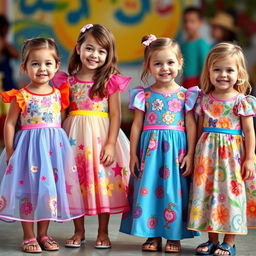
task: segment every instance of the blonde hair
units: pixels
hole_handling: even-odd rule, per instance
[[[183,59],[181,51],[179,46],[177,42],[170,38],[162,37],[161,38],[157,38],[153,41],[147,46],[145,47],[144,54],[143,71],[142,69],[141,79],[143,83],[147,83],[147,78],[149,74],[149,69],[150,59],[154,51],[161,50],[167,47],[169,47],[171,51],[175,54],[178,61],[181,66],[183,65]],[[147,35],[142,38],[141,42],[143,45],[143,42],[147,41],[152,35]]]
[[[233,58],[237,65],[238,73],[238,78],[236,84],[234,85],[234,89],[241,93],[245,94],[251,92],[251,87],[249,81],[249,77],[246,65],[246,61],[243,53],[241,47],[232,43],[222,42],[213,47],[208,54],[201,74],[200,81],[200,85],[202,90],[206,93],[213,91],[214,87],[210,81],[209,75],[209,71],[214,64],[219,61],[229,57]]]

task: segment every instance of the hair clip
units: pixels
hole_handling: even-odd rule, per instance
[[[145,46],[149,46],[152,42],[156,40],[157,38],[155,35],[151,34],[150,34],[147,39],[148,40],[146,40],[141,43]]]
[[[85,25],[81,28],[80,33],[84,33],[85,31],[91,29],[89,28],[93,27],[93,24],[87,24]]]

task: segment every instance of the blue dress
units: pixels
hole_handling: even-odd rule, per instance
[[[130,177],[129,192],[130,211],[123,214],[120,230],[120,232],[143,237],[162,237],[171,240],[179,240],[185,238],[192,238],[199,233],[187,230],[188,200],[190,179],[181,175],[183,171],[179,168],[179,164],[186,153],[187,143],[184,122],[185,124],[185,112],[193,109],[199,91],[198,87],[193,87],[187,90],[183,87],[179,87],[177,91],[169,93],[160,93],[155,91],[150,87],[145,89],[142,87],[138,87],[131,90],[130,95],[130,108],[135,110],[135,108],[145,112],[143,130],[141,134],[138,149],[138,156],[140,160],[140,170],[137,170],[137,178]]]

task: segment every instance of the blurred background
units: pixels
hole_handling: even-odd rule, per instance
[[[104,25],[112,31],[116,39],[117,51],[121,73],[133,78],[129,88],[142,84],[140,80],[140,74],[144,48],[140,43],[142,36],[148,34],[154,34],[158,37],[171,37],[182,43],[189,41],[190,33],[200,33],[196,36],[202,39],[209,49],[217,42],[223,40],[235,41],[242,46],[247,59],[252,85],[255,84],[256,78],[256,1],[244,0],[215,0],[179,0],[71,0],[0,0],[0,31],[0,90],[6,90],[14,87],[18,88],[26,84],[26,79],[19,70],[19,54],[22,45],[25,40],[32,37],[49,37],[54,38],[60,51],[61,59],[61,70],[65,72],[69,54],[75,45],[78,34],[82,26],[88,23],[98,23]],[[133,113],[128,110],[128,89],[122,96],[122,127],[128,136]],[[7,107],[1,102],[0,113],[0,136],[2,139],[2,129]],[[194,15],[185,17],[183,11],[192,6],[199,9],[202,16]],[[186,74],[185,70],[178,79],[182,83]],[[199,25],[194,24],[193,18],[199,18]],[[220,33],[227,35],[221,38]],[[196,55],[192,60],[196,62]],[[185,56],[185,69],[187,61]],[[188,29],[197,30],[192,32]]]

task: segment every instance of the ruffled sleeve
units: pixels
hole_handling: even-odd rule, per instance
[[[137,87],[136,87],[130,90],[129,95],[129,109],[132,110],[138,109],[142,111],[145,111],[145,97],[144,88],[141,86]]]
[[[203,99],[204,95],[203,91],[200,91],[197,98],[194,108],[196,114],[200,116],[201,115],[203,114],[203,106],[202,108],[203,103]]]
[[[237,112],[239,116],[256,116],[256,98],[254,96],[248,95],[244,97],[239,101],[237,108]]]
[[[23,96],[20,91],[16,89],[13,89],[9,91],[1,92],[0,94],[2,97],[2,101],[6,103],[11,103],[11,102],[14,98],[22,111],[25,111],[26,107],[26,106]]]
[[[61,84],[68,83],[68,74],[64,73],[66,72],[58,71],[53,78],[52,81],[54,87],[60,89],[60,87],[63,85]]]
[[[195,86],[190,88],[186,91],[185,106],[186,112],[191,111],[195,106],[197,101],[198,95],[199,97],[200,90],[198,86]]]
[[[128,86],[129,82],[131,81],[131,77],[126,77],[119,74],[114,74],[116,75],[112,75],[107,83],[106,87],[108,95],[112,95],[113,94],[117,91],[123,92]]]
[[[64,110],[69,107],[70,103],[70,100],[69,95],[70,97],[69,85],[68,83],[64,83],[60,86],[59,90],[61,94],[61,110]]]

